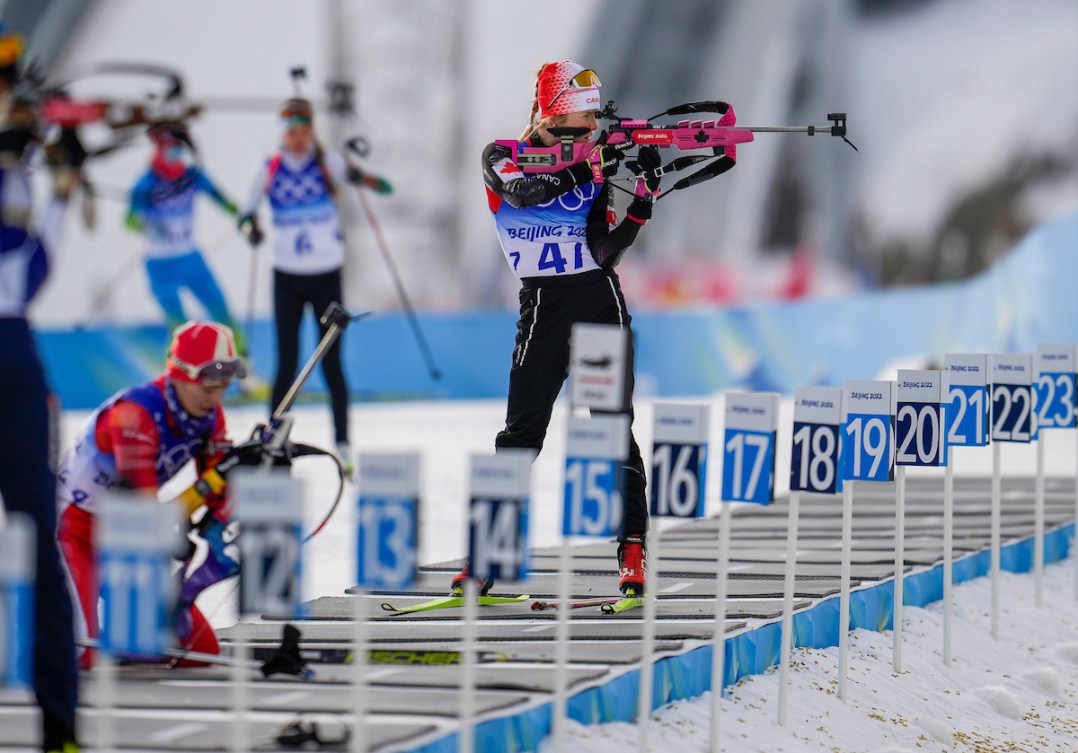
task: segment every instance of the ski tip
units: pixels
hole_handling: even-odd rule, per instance
[[[549,602],[545,601],[536,601],[531,604],[531,609],[534,611],[543,611],[552,608],[553,605]]]
[[[385,611],[397,613],[399,610],[391,604],[383,602],[380,607]]]

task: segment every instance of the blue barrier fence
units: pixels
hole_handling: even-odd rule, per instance
[[[676,701],[696,698],[714,687],[711,674],[713,646],[709,644],[655,662],[651,704],[652,710]],[[636,668],[601,685],[578,693],[567,700],[568,717],[583,724],[636,721],[642,671]],[[543,704],[512,716],[486,721],[475,728],[476,750],[482,753],[533,753],[552,728],[552,704]],[[781,648],[781,621],[773,621],[725,639],[723,688],[731,686],[749,675],[760,674],[779,663]],[[837,594],[793,615],[793,639],[795,647],[822,649],[839,644],[839,599]],[[894,583],[892,579],[850,593],[850,630],[860,628],[880,632],[892,628]],[[942,563],[904,576],[902,605],[924,607],[943,598],[943,572]],[[1015,573],[1030,572],[1033,568],[1034,538],[1026,538],[1001,547],[1001,570]],[[1045,533],[1045,563],[1063,561],[1075,545],[1075,524],[1071,523]],[[990,564],[990,551],[986,550],[954,561],[953,582],[957,584],[988,575]],[[411,753],[458,753],[458,736],[454,734],[414,749]]]
[[[853,376],[870,378],[898,359],[940,360],[945,352],[1032,351],[1039,342],[1078,342],[1078,275],[1074,274],[1074,253],[1078,246],[1078,214],[1038,227],[1005,258],[980,276],[958,283],[880,291],[833,298],[721,308],[637,313],[634,317],[637,359],[636,376],[638,395],[656,397],[707,395],[731,388],[792,394],[795,385],[840,385]],[[434,381],[413,336],[406,316],[397,312],[374,316],[349,328],[342,341],[350,391],[356,400],[497,398],[505,396],[517,314],[507,310],[418,315],[442,377]],[[150,379],[162,370],[168,337],[163,325],[40,331],[38,340],[52,385],[66,408],[91,409],[121,387]],[[251,357],[254,370],[265,378],[272,377],[275,361],[272,322],[258,321],[252,330]],[[313,318],[304,333],[304,353],[313,351],[316,335]],[[310,391],[325,390],[320,372],[307,384]]]

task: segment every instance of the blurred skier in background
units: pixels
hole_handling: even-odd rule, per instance
[[[72,620],[72,608],[56,543],[55,475],[50,450],[50,411],[60,411],[50,394],[26,316],[28,306],[45,281],[50,260],[57,247],[68,200],[80,182],[80,167],[86,155],[74,129],[62,129],[59,140],[48,149],[49,163],[52,174],[52,195],[39,222],[35,223],[28,162],[41,141],[36,84],[21,68],[24,39],[0,23],[0,344],[0,480],[0,492],[6,512],[28,515],[36,527],[35,595],[33,613],[33,687],[41,712],[42,750],[77,753],[76,716],[78,686]]]
[[[237,205],[220,191],[195,160],[196,153],[189,131],[182,122],[151,125],[148,134],[155,147],[149,170],[142,174],[131,191],[129,209],[125,222],[128,227],[145,235],[145,267],[152,293],[164,312],[170,332],[188,320],[180,295],[181,290],[188,290],[205,309],[209,317],[233,330],[240,353],[246,354],[247,346],[230,312],[223,294],[195,241],[195,196],[201,192],[208,196],[229,215],[237,215]]]
[[[649,173],[661,164],[656,147],[641,147],[636,159],[641,173],[635,184],[635,196],[620,221],[613,215],[608,179],[617,172],[623,153],[609,146],[596,144],[585,159],[553,173],[527,174],[513,161],[513,149],[492,142],[483,151],[482,166],[489,204],[506,260],[521,282],[520,313],[510,373],[506,425],[496,438],[496,448],[542,449],[554,403],[570,368],[570,331],[576,322],[617,325],[627,331],[629,372],[626,387],[626,408],[632,417],[633,341],[630,318],[615,267],[651,215],[660,180]],[[530,120],[518,141],[522,146],[547,147],[561,143],[548,129],[558,126],[586,129],[575,141],[589,144],[598,126],[600,80],[594,71],[567,60],[540,66]],[[628,596],[643,595],[646,584],[646,535],[648,520],[644,466],[636,439],[630,436],[623,529],[617,553],[620,590]],[[459,591],[470,571],[467,567],[451,581],[453,592]],[[557,229],[551,233],[535,233],[535,229]],[[483,592],[490,588],[490,582],[480,585]]]
[[[268,198],[274,230],[273,256],[275,329],[278,360],[270,407],[271,412],[281,403],[298,372],[300,325],[308,305],[317,321],[332,301],[343,305],[342,272],[345,257],[343,236],[337,204],[339,188],[348,183],[386,195],[392,189],[386,180],[366,174],[337,150],[327,150],[317,141],[313,125],[313,107],[309,100],[297,97],[287,100],[280,110],[283,132],[280,150],[265,160],[256,173],[238,226],[253,247],[259,245],[264,237],[257,215],[263,197]],[[349,395],[341,357],[342,339],[338,339],[325,355],[320,366],[330,393],[337,453],[347,475],[352,476],[355,464],[350,447],[348,416]],[[319,322],[320,336],[329,328]]]
[[[99,636],[98,613],[99,587],[95,571],[94,527],[102,494],[114,487],[132,489],[156,503],[158,489],[194,460],[201,481],[178,499],[188,516],[206,507],[199,529],[207,545],[205,561],[189,575],[183,568],[176,624],[177,637],[182,648],[215,655],[219,649],[216,635],[194,602],[203,588],[238,572],[238,564],[225,553],[222,535],[229,516],[223,472],[212,472],[237,451],[227,440],[225,416],[220,400],[232,381],[245,375],[245,365],[228,327],[212,322],[188,322],[177,329],[169,350],[165,372],[151,382],[123,390],[101,405],[87,420],[75,442],[61,460],[56,500],[61,509],[58,538],[80,606],[76,620],[81,636],[94,640]],[[84,669],[93,665],[93,651],[83,650],[79,662]]]

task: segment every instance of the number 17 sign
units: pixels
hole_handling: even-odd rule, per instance
[[[777,421],[777,395],[773,393],[743,393],[731,392],[726,394],[726,405],[722,486],[722,500],[768,504],[773,500],[775,469],[775,452]]]

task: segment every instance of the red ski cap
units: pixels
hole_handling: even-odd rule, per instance
[[[546,64],[541,70],[537,79],[537,96],[540,117],[545,117],[600,109],[600,101],[599,88],[602,84],[594,70],[585,68],[572,61],[564,60],[559,62]]]
[[[166,367],[166,375],[171,379],[211,386],[230,382],[234,378],[243,378],[247,373],[242,359],[237,352],[232,332],[229,328],[219,323],[191,321],[177,329],[170,347]]]

